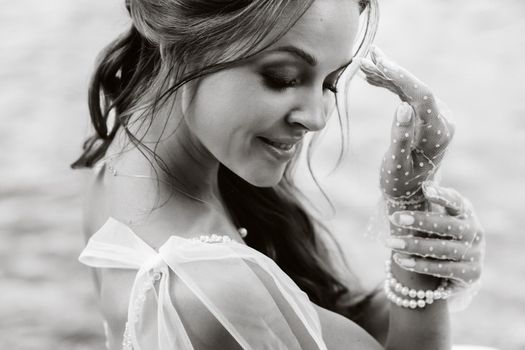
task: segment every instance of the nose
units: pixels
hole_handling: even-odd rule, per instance
[[[315,98],[309,97],[304,98],[299,106],[291,111],[288,115],[287,122],[293,125],[296,124],[301,125],[305,129],[309,131],[317,131],[321,130],[326,126],[328,114],[326,108],[325,101],[317,96]]]

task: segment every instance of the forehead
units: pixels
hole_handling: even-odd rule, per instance
[[[352,51],[353,45],[359,26],[359,8],[358,1],[354,0],[316,0],[305,13],[288,32],[275,43],[268,48],[270,50],[274,48],[288,45],[295,46],[309,53],[316,58],[321,66],[337,68],[349,62],[352,56]]]

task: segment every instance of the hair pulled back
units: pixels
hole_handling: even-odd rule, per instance
[[[91,79],[88,97],[90,116],[95,133],[84,142],[82,155],[71,165],[73,169],[91,167],[103,157],[119,129],[123,128],[131,143],[153,157],[163,171],[169,172],[160,158],[128,129],[130,117],[141,110],[142,122],[151,121],[157,110],[186,83],[230,66],[263,50],[287,32],[312,4],[314,0],[126,0],[126,7],[132,19],[132,26],[102,51]],[[235,225],[246,227],[250,233],[245,240],[247,244],[273,259],[316,304],[355,320],[359,317],[361,306],[367,299],[358,295],[356,286],[352,293],[339,279],[329,258],[323,254],[324,244],[317,230],[329,231],[309,214],[299,201],[300,192],[292,182],[293,161],[288,164],[282,181],[275,188],[262,188],[251,185],[221,164],[218,173],[219,190]],[[372,38],[375,32],[374,27],[365,37],[364,44]],[[363,8],[369,1],[360,1]],[[339,245],[333,241],[341,255]]]

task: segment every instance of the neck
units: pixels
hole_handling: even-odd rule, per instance
[[[186,122],[185,118],[181,118],[182,113],[176,104],[161,109],[153,119],[145,134],[141,135],[139,130],[132,130],[133,134],[138,136],[149,147],[155,150],[156,158],[150,157],[154,167],[157,171],[164,187],[160,190],[165,191],[180,190],[180,193],[184,193],[191,197],[200,199],[205,202],[214,203],[219,202],[218,177],[219,161],[213,156],[193,133]],[[144,125],[141,121],[131,124],[143,129]],[[161,159],[160,166],[155,159]]]
[[[159,188],[155,180],[150,181],[149,187],[134,187],[129,189],[129,196],[134,196],[151,199],[156,194],[160,195],[159,204],[155,210],[147,215],[146,219],[138,219],[143,225],[153,225],[157,228],[161,226],[183,236],[188,232],[230,232],[236,229],[231,221],[220,196],[217,179],[219,163],[213,156],[199,141],[193,134],[184,120],[174,120],[178,118],[160,114],[153,119],[151,127],[147,128],[147,133],[143,136],[134,130],[130,131],[149,148],[154,149],[157,157],[153,158],[149,155],[152,165],[140,151],[130,144],[132,150],[125,154],[122,161],[118,161],[117,166],[124,172],[130,174],[150,174],[152,178],[159,177]],[[144,200],[142,210],[148,212],[153,207],[152,200]],[[149,121],[144,124],[139,121],[129,125],[147,126]],[[158,165],[155,158],[162,160],[161,164],[166,169],[167,173]]]
[[[157,154],[165,163],[168,169],[167,174],[163,172],[161,176],[162,180],[166,183],[173,184],[175,190],[181,190],[194,197],[209,203],[215,203],[220,201],[218,182],[218,175],[219,163],[213,156],[196,138],[191,132],[183,120],[173,135],[159,142],[157,150]]]

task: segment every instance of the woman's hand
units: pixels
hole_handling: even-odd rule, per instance
[[[392,129],[391,144],[383,159],[380,175],[380,184],[385,196],[401,199],[408,198],[420,193],[422,182],[431,176],[438,168],[446,150],[454,134],[454,127],[445,117],[445,106],[440,106],[437,100],[428,87],[407,71],[388,59],[380,50],[374,47],[371,53],[372,61],[364,58],[361,65],[361,70],[365,73],[366,79],[370,84],[388,89],[398,95],[403,102],[398,108]]]
[[[407,270],[437,277],[449,279],[454,289],[459,290],[472,285],[480,278],[485,245],[483,230],[475,214],[471,203],[455,190],[450,188],[439,187],[435,184],[430,182],[423,182],[423,189],[426,200],[444,210],[427,212],[419,211],[398,211],[390,216],[390,220],[393,225],[413,233],[413,235],[393,236],[387,240],[387,245],[395,251],[394,260],[399,266]]]
[[[392,128],[391,143],[383,159],[380,175],[380,185],[389,205],[392,236],[386,243],[395,251],[394,260],[402,269],[449,280],[456,291],[474,284],[480,277],[485,244],[483,231],[470,202],[453,189],[443,188],[427,180],[437,171],[454,134],[454,126],[446,118],[446,109],[437,99],[427,86],[407,71],[388,59],[381,51],[374,47],[371,52],[372,61],[363,58],[361,68],[370,84],[388,89],[398,95],[403,102],[397,109]],[[417,204],[426,203],[425,207]]]

